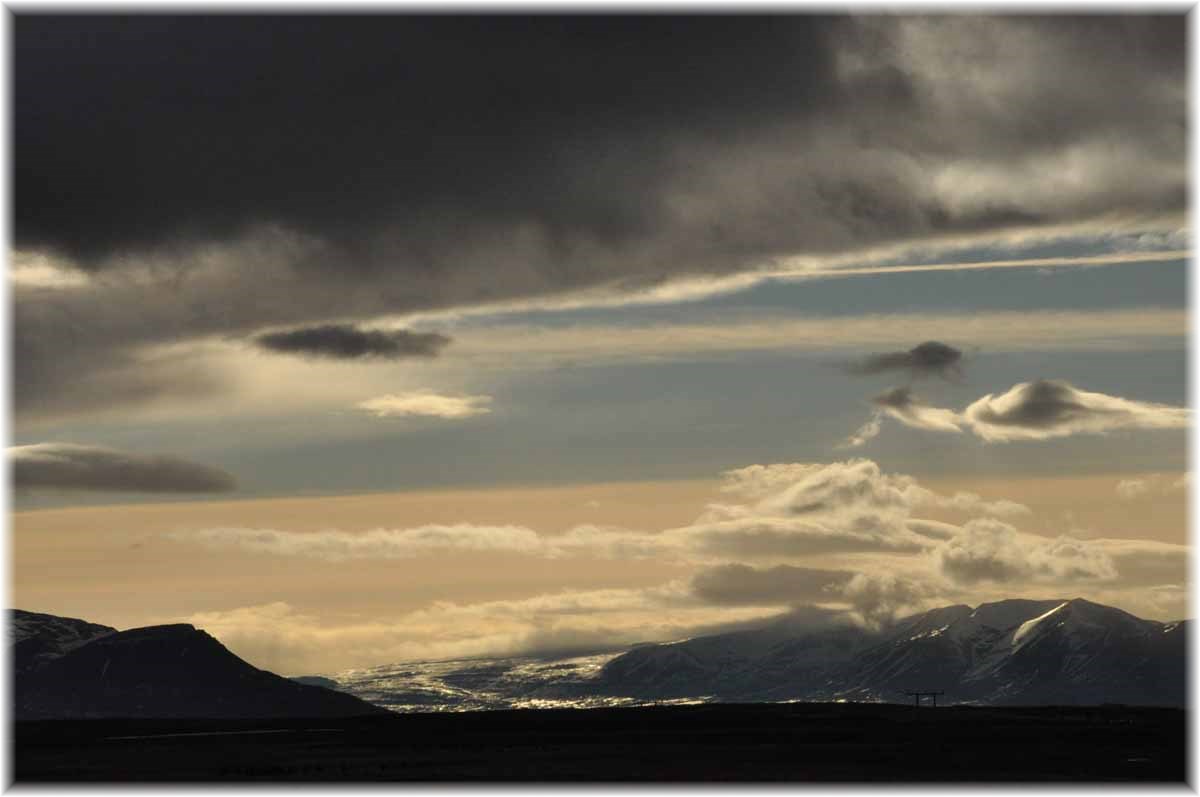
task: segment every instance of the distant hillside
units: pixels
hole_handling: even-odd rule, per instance
[[[89,640],[65,643],[56,655],[45,655],[16,670],[14,681],[15,715],[16,719],[90,718],[284,718],[346,717],[387,712],[349,695],[316,686],[304,685],[256,668],[236,656],[207,633],[185,624],[147,627],[120,632],[102,626]],[[79,637],[91,632],[77,620],[14,611],[22,626],[14,651],[26,641],[68,638],[65,629],[77,629]]]

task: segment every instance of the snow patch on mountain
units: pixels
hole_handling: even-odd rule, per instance
[[[1011,642],[1013,649],[1019,648],[1024,640],[1026,640],[1043,621],[1055,614],[1068,605],[1068,602],[1064,602],[1058,606],[1039,616],[1021,623],[1013,634]]]

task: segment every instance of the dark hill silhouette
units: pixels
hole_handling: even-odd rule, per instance
[[[100,636],[23,672],[17,672],[14,681],[16,719],[83,718],[287,718],[347,717],[388,712],[347,694],[302,684],[257,668],[240,659],[209,634],[185,624],[146,627]]]

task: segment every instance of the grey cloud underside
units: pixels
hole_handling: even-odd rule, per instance
[[[211,493],[232,491],[236,488],[235,478],[223,470],[164,455],[144,455],[100,447],[60,443],[44,443],[9,448],[14,484],[17,489],[38,489],[162,493]]]
[[[723,605],[758,605],[803,604],[835,600],[841,597],[841,589],[852,577],[853,573],[782,565],[762,569],[734,563],[716,566],[700,571],[691,579],[691,591],[698,597],[707,602]]]
[[[926,341],[907,351],[876,354],[848,364],[846,369],[853,373],[867,375],[897,371],[908,372],[914,376],[937,375],[945,378],[961,376],[961,368],[962,352],[953,346],[937,341]]]
[[[412,357],[435,357],[450,341],[450,337],[437,333],[416,333],[404,330],[392,331],[364,330],[351,325],[330,324],[262,334],[253,339],[260,348],[274,352],[319,358],[348,360],[369,359],[398,359]]]
[[[14,246],[57,254],[94,275],[89,285],[53,291],[17,288],[14,303],[15,408],[18,414],[93,410],[102,392],[71,390],[75,380],[136,356],[137,347],[214,335],[251,336],[267,328],[345,323],[377,315],[557,293],[602,283],[635,288],[687,273],[728,273],[794,254],[847,253],[883,243],[935,243],[948,237],[1102,219],[1181,215],[1185,206],[1184,16],[698,17],[435,17],[71,16],[22,14],[13,21]],[[168,377],[140,363],[131,393],[165,391]]]

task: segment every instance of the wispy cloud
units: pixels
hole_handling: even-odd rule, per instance
[[[1143,477],[1119,480],[1115,487],[1116,494],[1124,500],[1134,500],[1148,495],[1161,496],[1180,491],[1187,491],[1191,476],[1186,472],[1180,475],[1174,476],[1159,474],[1155,474]]]
[[[840,449],[860,448],[879,435],[882,429],[882,413],[874,412],[865,423],[837,446]]]
[[[1092,311],[1012,311],[936,314],[879,314],[815,318],[760,318],[753,321],[718,319],[702,324],[603,325],[585,324],[562,326],[507,325],[496,328],[459,330],[455,337],[455,357],[488,363],[519,357],[522,363],[541,358],[636,361],[647,359],[695,357],[749,351],[826,351],[830,349],[908,345],[914,340],[953,339],[962,346],[984,346],[990,352],[1040,350],[1133,350],[1162,346],[1165,340],[1182,347],[1187,335],[1187,311],[1175,308],[1145,308]]]
[[[516,526],[486,526],[460,524],[456,525],[430,525],[401,529],[372,529],[358,534],[334,530],[304,533],[261,528],[218,527],[191,531],[167,532],[167,538],[199,543],[217,549],[239,548],[254,553],[322,559],[333,562],[361,559],[404,559],[440,551],[474,551],[509,552],[544,555],[546,547],[541,537],[530,529]]]

